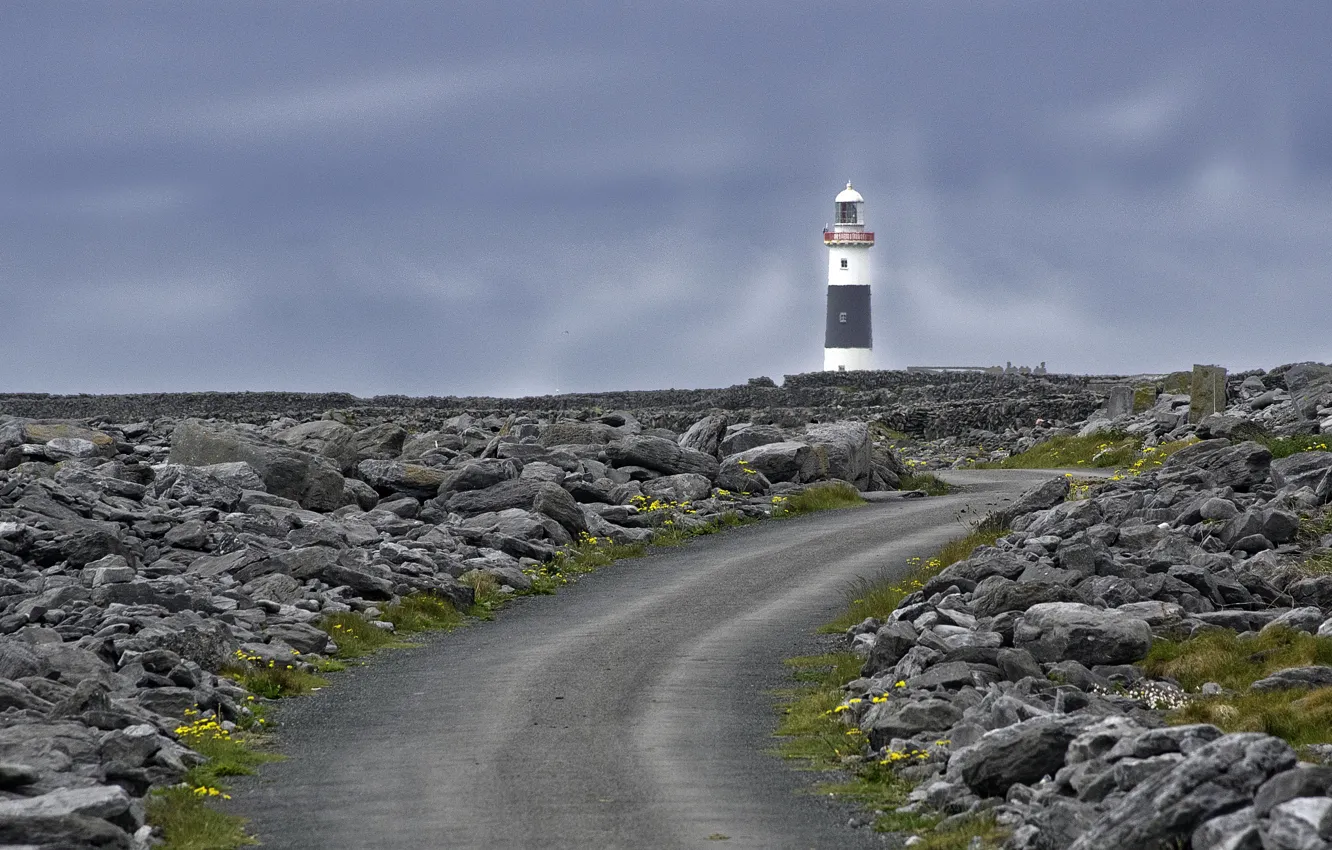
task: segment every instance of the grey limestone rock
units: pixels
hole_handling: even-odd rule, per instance
[[[1248,441],[1235,445],[1224,439],[1203,440],[1187,447],[1169,456],[1162,468],[1165,472],[1191,466],[1208,472],[1219,486],[1229,486],[1240,492],[1247,492],[1269,480],[1272,457],[1269,450],[1257,443]]]
[[[1005,796],[1013,784],[1032,784],[1045,776],[1054,774],[1064,765],[1068,745],[1093,722],[1094,718],[1074,715],[1048,715],[1023,721],[987,732],[976,744],[954,751],[948,765],[947,776],[958,778],[981,797]]]
[[[387,422],[360,429],[353,434],[353,442],[358,460],[369,459],[395,459],[401,451],[408,432],[397,423]]]
[[[755,470],[773,483],[786,482],[799,482],[812,480],[818,465],[812,449],[807,443],[794,441],[783,441],[766,444],[730,455],[724,459],[723,464],[728,467],[736,466]]]
[[[694,473],[684,473],[666,476],[642,483],[643,494],[651,498],[681,502],[702,500],[707,497],[711,489],[711,482],[707,477]]]
[[[996,518],[1004,525],[1013,523],[1018,517],[1052,508],[1064,502],[1068,496],[1069,488],[1069,480],[1061,476],[1045,482],[1025,492],[1011,504],[995,511]]]
[[[1116,609],[1099,609],[1081,603],[1051,602],[1033,605],[1026,612],[1014,631],[1014,646],[1028,650],[1037,661],[1050,662],[1071,659],[1087,665],[1132,663],[1145,656],[1151,644],[1151,628],[1146,622]]]
[[[788,439],[781,429],[771,425],[745,423],[729,426],[718,444],[718,452],[723,458],[768,444],[783,442]]]
[[[266,490],[272,494],[296,500],[309,509],[326,511],[335,509],[343,504],[343,477],[334,464],[325,458],[266,441],[257,435],[228,425],[212,424],[196,419],[187,419],[179,424],[171,435],[171,463],[195,466],[242,461],[249,463],[264,481]]]
[[[558,485],[548,482],[542,482],[537,485],[531,504],[532,510],[553,519],[573,537],[587,530],[586,521],[582,511],[573,496]]]
[[[991,576],[976,586],[972,598],[972,610],[977,617],[992,617],[1001,613],[1011,611],[1024,612],[1033,606],[1043,603],[1080,603],[1085,600],[1076,590],[1065,583],[1058,583],[1037,581],[1017,582],[998,576]]]
[[[227,482],[202,468],[179,464],[167,464],[156,468],[156,473],[150,489],[155,498],[162,500],[175,500],[184,505],[194,505],[214,508],[228,512],[236,507],[241,497],[241,488]]]
[[[1252,683],[1251,689],[1255,691],[1266,691],[1292,689],[1313,689],[1332,686],[1332,667],[1322,666],[1307,666],[1280,670]]]
[[[619,437],[621,433],[613,426],[598,422],[558,422],[543,426],[539,440],[541,445],[547,447],[559,445],[604,445]]]
[[[678,442],[682,447],[696,450],[718,458],[721,441],[726,432],[728,421],[727,417],[723,412],[706,416],[694,423],[679,437]]]
[[[718,462],[716,458],[697,450],[682,447],[671,440],[655,436],[637,435],[624,438],[618,442],[606,445],[606,454],[615,466],[640,466],[667,475],[683,473],[697,473],[712,480],[716,478],[718,471]]]
[[[325,457],[333,461],[344,475],[352,474],[358,460],[355,431],[343,424],[332,420],[314,420],[296,425],[274,435],[277,441],[296,449]]]
[[[1210,850],[1262,850],[1263,846],[1259,833],[1254,808],[1249,805],[1234,812],[1218,816],[1204,822],[1193,831],[1190,838],[1191,847]]]
[[[1312,765],[1301,763],[1297,768],[1273,775],[1258,789],[1254,799],[1254,809],[1257,817],[1264,817],[1277,805],[1298,797],[1325,796],[1332,787],[1332,767],[1321,765]]]
[[[1273,737],[1256,733],[1239,733],[1222,737],[1198,749],[1174,767],[1144,781],[1117,802],[1080,837],[1071,846],[1070,850],[1136,850],[1189,836],[1198,826],[1214,817],[1248,805],[1259,787],[1273,775],[1293,767],[1296,762],[1295,754],[1285,742]]]
[[[1274,806],[1260,827],[1263,850],[1327,850],[1332,844],[1332,799],[1322,795],[1314,797],[1297,797]]]
[[[383,498],[398,494],[424,499],[436,496],[447,477],[443,471],[430,467],[396,461],[371,459],[362,461],[355,466],[358,477],[367,483]]]
[[[870,481],[873,446],[868,427],[864,422],[841,421],[807,426],[804,439],[810,444],[816,467],[806,480],[834,478],[850,482],[861,491],[868,489]]]
[[[878,747],[886,745],[894,738],[908,738],[927,732],[943,733],[962,718],[962,710],[948,700],[931,698],[919,700],[892,700],[872,706],[859,725],[869,734],[871,746]]]
[[[1332,494],[1332,452],[1322,451],[1308,451],[1273,460],[1271,464],[1271,479],[1278,488],[1295,488],[1308,487],[1313,491],[1320,503],[1326,502]]]
[[[504,510],[510,508],[530,509],[540,483],[528,480],[505,480],[483,489],[466,490],[452,493],[443,499],[445,508],[467,516]]]

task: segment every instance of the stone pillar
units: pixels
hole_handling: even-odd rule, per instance
[[[1214,413],[1224,413],[1227,404],[1226,391],[1227,370],[1220,366],[1194,364],[1190,389],[1190,401],[1189,421],[1195,425],[1205,417]]]
[[[1110,387],[1106,404],[1106,416],[1111,419],[1129,415],[1133,412],[1133,390],[1131,386],[1125,385],[1116,385]]]

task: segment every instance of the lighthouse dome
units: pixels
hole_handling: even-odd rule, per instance
[[[838,194],[835,199],[835,203],[863,203],[865,198],[857,191],[853,189],[852,184],[848,182],[845,189]]]

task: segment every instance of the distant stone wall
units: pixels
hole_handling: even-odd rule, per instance
[[[1101,404],[1102,395],[1089,389],[1091,377],[1066,375],[1037,376],[883,371],[789,375],[781,388],[756,382],[724,388],[626,391],[515,398],[378,396],[366,399],[343,393],[228,392],[58,396],[45,394],[0,394],[0,415],[39,418],[93,419],[124,423],[163,417],[197,416],[261,424],[286,416],[303,421],[329,410],[343,411],[363,423],[392,419],[427,427],[464,412],[476,415],[588,416],[615,410],[630,411],[646,425],[681,430],[710,410],[726,411],[734,421],[759,421],[792,426],[841,418],[880,419],[901,432],[930,437],[961,435],[973,429],[1000,431],[1016,425],[1031,425],[1038,419],[1078,422]]]

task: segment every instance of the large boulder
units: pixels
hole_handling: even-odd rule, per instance
[[[744,423],[729,426],[719,443],[718,452],[720,456],[725,457],[767,444],[784,442],[788,439],[782,430],[773,425]]]
[[[551,482],[536,482],[537,486],[532,501],[532,510],[554,520],[574,537],[588,530],[585,517],[574,497],[559,485]]]
[[[1038,662],[1051,662],[1074,660],[1088,666],[1132,663],[1145,657],[1151,645],[1152,633],[1147,622],[1114,609],[1099,609],[1085,604],[1068,602],[1048,602],[1034,605],[1026,611],[1014,630],[1014,647],[1027,649]]]
[[[16,448],[22,445],[47,447],[46,456],[52,460],[59,460],[69,457],[95,457],[110,458],[115,456],[117,451],[114,438],[106,433],[75,422],[59,420],[12,419],[0,425],[0,456],[6,459],[0,467],[12,467],[25,458]]]
[[[356,468],[359,478],[373,487],[380,496],[399,494],[425,499],[436,496],[447,477],[444,471],[425,466],[394,461],[372,459],[361,461]]]
[[[1332,394],[1332,366],[1309,362],[1292,365],[1285,373],[1285,381],[1297,411],[1306,419],[1312,419],[1317,417],[1318,408],[1324,404],[1325,397]]]
[[[401,451],[407,436],[406,430],[395,423],[382,423],[356,431],[353,436],[353,442],[358,460],[371,459],[395,459]]]
[[[1069,744],[1096,719],[1078,715],[1047,715],[1033,718],[987,732],[975,743],[954,752],[948,764],[947,775],[959,779],[980,797],[1004,797],[1013,784],[1033,784],[1048,774],[1052,776],[1064,765]]]
[[[1137,850],[1180,843],[1205,821],[1250,804],[1259,788],[1271,777],[1296,765],[1296,755],[1287,743],[1275,737],[1258,733],[1238,733],[1224,736],[1191,752],[1178,764],[1143,781],[1120,800],[1071,845],[1070,850]]]
[[[671,440],[660,437],[645,435],[635,435],[607,445],[606,454],[615,466],[639,466],[667,475],[686,473],[700,474],[713,481],[717,476],[719,464],[715,457],[697,450],[682,447]]]
[[[1272,459],[1271,451],[1252,440],[1233,445],[1226,439],[1214,439],[1199,442],[1184,448],[1169,457],[1163,466],[1165,470],[1178,469],[1189,466],[1204,470],[1210,474],[1219,487],[1229,486],[1238,491],[1246,492],[1269,481]]]
[[[811,476],[819,479],[834,478],[848,481],[862,491],[869,488],[873,455],[873,446],[868,427],[864,422],[844,421],[807,426],[805,439],[811,445],[817,465]]]
[[[336,466],[328,459],[305,452],[265,441],[257,435],[231,426],[207,422],[197,419],[186,419],[177,426],[172,435],[170,463],[196,466],[243,461],[249,464],[263,480],[269,493],[294,500],[309,510],[330,511],[344,505],[344,479]]]
[[[460,467],[446,471],[438,491],[439,496],[444,497],[455,492],[486,489],[502,482],[519,478],[520,474],[520,465],[512,459],[498,459],[490,458],[467,463]]]
[[[1080,593],[1067,583],[1036,580],[1017,582],[998,575],[993,575],[984,579],[973,591],[972,612],[979,617],[989,617],[1009,611],[1025,612],[1036,605],[1050,603],[1080,603],[1085,601]]]
[[[1046,510],[1061,504],[1066,501],[1070,488],[1069,479],[1061,476],[1051,479],[1026,491],[1011,504],[993,512],[994,519],[1004,526],[1010,525],[1018,518],[1034,512]]]
[[[330,459],[345,476],[351,474],[357,465],[357,449],[354,430],[341,423],[331,420],[316,420],[294,426],[275,435],[277,441],[293,448]]]
[[[1278,488],[1295,488],[1308,487],[1316,494],[1320,502],[1327,502],[1332,495],[1332,453],[1324,451],[1306,451],[1271,461],[1271,479]]]
[[[909,738],[926,732],[944,733],[962,718],[962,710],[948,700],[928,698],[919,700],[895,700],[874,705],[860,723],[860,727],[868,732],[871,746],[876,748],[888,745],[893,738]]]
[[[676,502],[686,502],[700,500],[707,497],[711,489],[711,482],[704,476],[691,473],[676,474],[642,482],[642,492],[650,498]]]
[[[241,487],[225,481],[208,468],[176,464],[165,464],[155,468],[155,477],[150,486],[150,492],[159,499],[177,501],[186,506],[202,506],[229,512],[235,509],[241,498]]]
[[[730,455],[722,462],[726,468],[754,469],[771,482],[803,482],[815,479],[819,465],[812,448],[805,442],[785,441],[767,444]]]
[[[542,446],[547,447],[562,445],[605,445],[620,436],[620,432],[613,426],[598,422],[558,422],[542,427],[539,441]]]
[[[444,509],[468,516],[501,511],[512,508],[531,510],[539,488],[543,482],[515,479],[503,481],[483,489],[455,492],[439,498],[436,502],[441,502]]]
[[[697,421],[679,437],[678,442],[682,447],[696,450],[715,457],[719,456],[719,448],[722,438],[725,434],[728,422],[726,414],[710,414]]]

